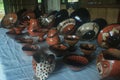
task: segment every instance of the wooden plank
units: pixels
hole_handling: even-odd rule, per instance
[[[109,24],[116,23],[117,23],[117,21],[119,13],[119,9],[115,8],[109,8],[107,9],[107,13],[106,20],[107,20]]]

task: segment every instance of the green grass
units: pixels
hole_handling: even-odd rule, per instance
[[[0,10],[4,10],[4,6],[3,2],[0,1]]]

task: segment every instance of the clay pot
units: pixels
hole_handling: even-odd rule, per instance
[[[63,61],[71,70],[76,71],[83,70],[81,69],[87,65],[89,61],[84,57],[76,54],[70,54],[66,56],[63,58]]]
[[[96,49],[96,45],[94,44],[86,43],[82,43],[82,45],[81,43],[79,47],[81,51],[81,53],[82,51],[85,56],[90,56]]]
[[[97,67],[100,74],[102,78],[113,77],[115,77],[120,76],[120,67],[119,69],[120,63],[120,50],[114,49],[107,49],[109,50],[105,50],[101,52],[98,56],[97,61]]]

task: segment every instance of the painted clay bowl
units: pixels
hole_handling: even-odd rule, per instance
[[[71,18],[69,19],[67,19],[59,23],[58,27],[57,25],[57,30],[62,34],[66,34],[64,35],[68,34],[72,34],[74,32],[75,26],[75,20]]]
[[[40,31],[38,30],[40,30],[40,26],[37,19],[30,19],[29,23],[30,23],[27,29],[29,34],[29,35],[34,36],[38,36]]]
[[[77,29],[76,34],[78,36],[80,36],[80,40],[90,40],[95,39],[98,33],[99,29],[99,27],[96,23],[92,22],[87,22],[89,23],[86,23],[82,25]]]
[[[97,39],[99,45],[104,48],[116,48],[120,49],[120,25],[118,24],[112,24],[106,27],[102,30],[100,32]]]
[[[52,51],[52,52],[56,54],[57,58],[58,57],[64,56],[69,53],[67,53],[68,46],[64,44],[60,43],[59,44],[53,45],[48,48]]]
[[[50,29],[47,34],[47,37],[52,37],[56,35],[58,35],[58,31],[57,30],[53,28],[54,29]]]
[[[73,46],[79,41],[79,37],[75,35],[66,35],[64,38],[65,42],[69,44],[69,46]]]
[[[46,43],[51,46],[54,45],[58,44],[59,42],[60,44],[60,39],[58,33],[56,29],[50,29],[48,32],[46,40]]]
[[[81,52],[84,52],[82,53],[86,56],[90,56],[96,49],[96,45],[94,44],[86,43],[82,43],[82,45],[81,43],[79,47]]]
[[[10,28],[14,27],[14,25],[17,21],[17,17],[16,13],[8,13],[10,14],[6,14],[3,18],[1,22],[2,27],[6,28]]]
[[[84,57],[76,54],[70,54],[66,56],[63,58],[63,61],[71,70],[76,71],[83,70],[81,69],[87,65],[89,61]]]
[[[99,72],[99,74],[100,74],[102,78],[112,77],[116,77],[120,76],[120,67],[119,69],[120,63],[120,50],[116,49],[107,49],[109,50],[105,50],[100,53],[97,58],[97,68]]]

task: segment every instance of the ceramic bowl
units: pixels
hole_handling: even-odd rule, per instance
[[[82,25],[77,29],[76,34],[78,36],[80,36],[80,40],[90,40],[95,39],[99,31],[99,27],[96,23],[92,22],[87,22],[89,23],[86,23]]]
[[[94,52],[96,49],[96,45],[95,44],[87,43],[81,43],[83,44],[79,44],[81,45],[79,46],[81,53],[82,51],[85,56],[90,56],[93,52],[94,54]]]
[[[59,23],[59,26],[58,24],[57,29],[60,33],[61,34],[66,34],[64,35],[68,34],[72,34],[74,32],[75,26],[75,20],[71,18],[67,19]]]
[[[64,44],[60,43],[49,47],[50,50],[54,53],[55,53],[57,57],[61,57],[67,55],[68,53],[67,52],[68,46]]]
[[[65,42],[68,43],[69,46],[73,46],[79,41],[79,37],[75,35],[66,35],[64,38]]]
[[[68,55],[63,58],[63,62],[72,70],[74,71],[78,71],[83,69],[83,67],[85,67],[89,62],[86,58],[77,54],[70,54]]]
[[[112,77],[116,77],[120,76],[120,67],[119,69],[120,63],[120,53],[119,55],[120,51],[120,50],[116,49],[107,49],[109,50],[105,50],[100,53],[97,58],[97,68],[99,72],[99,74],[100,74],[102,78]]]
[[[99,45],[104,48],[116,48],[120,49],[120,25],[118,24],[112,24],[110,25],[109,25],[102,30],[100,32],[97,39]]]

